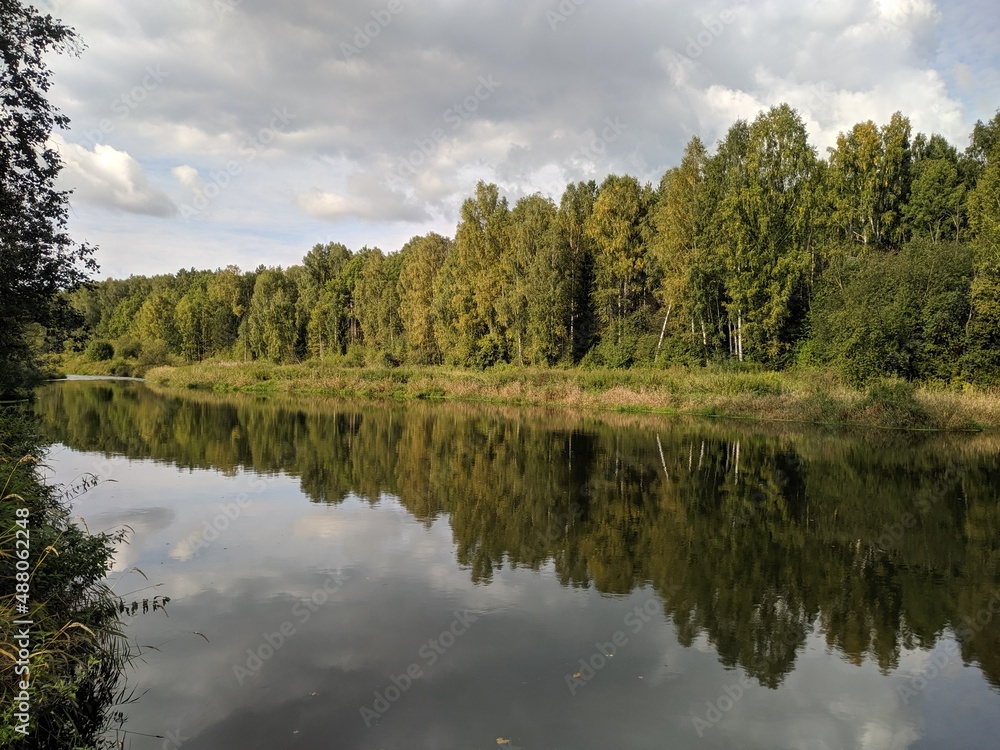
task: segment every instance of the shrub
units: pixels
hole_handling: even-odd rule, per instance
[[[140,341],[133,339],[126,339],[119,341],[116,348],[118,356],[124,359],[135,359],[139,358],[144,347]]]
[[[399,359],[392,354],[381,350],[370,350],[366,352],[365,361],[365,365],[370,368],[394,368],[399,367],[401,363]]]
[[[169,347],[166,341],[158,339],[144,345],[138,357],[138,367],[143,371],[150,368],[167,364],[170,362]]]
[[[343,356],[342,365],[346,367],[361,367],[365,365],[366,348],[359,344],[349,344],[346,352]]]
[[[480,370],[484,370],[505,361],[506,357],[506,349],[503,341],[499,335],[490,333],[481,338],[478,344],[478,351],[473,360],[473,367]]]
[[[116,359],[111,364],[109,368],[110,375],[117,377],[134,377],[135,372],[131,364],[121,359]]]
[[[878,426],[910,428],[926,427],[930,422],[930,417],[926,410],[915,398],[916,388],[914,384],[906,381],[894,379],[890,380],[880,380],[869,387],[865,397],[858,406],[864,421]]]
[[[91,361],[107,361],[112,359],[116,353],[114,347],[110,342],[101,340],[94,340],[89,343],[85,351],[85,356]]]

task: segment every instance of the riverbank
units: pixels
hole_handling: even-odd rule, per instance
[[[95,478],[83,477],[75,487],[59,488],[47,483],[39,460],[45,449],[29,409],[17,405],[0,407],[0,472],[0,578],[11,582],[0,600],[0,746],[11,749],[47,747],[97,748],[109,723],[111,709],[122,697],[121,677],[131,657],[119,613],[121,601],[102,580],[111,569],[115,547],[125,539],[122,532],[91,534],[71,520],[70,498],[97,484]]]
[[[1000,394],[984,390],[952,390],[914,385],[900,381],[882,381],[864,390],[849,389],[833,372],[814,370],[783,372],[678,367],[654,370],[496,368],[483,371],[440,367],[350,368],[317,363],[290,365],[216,362],[177,367],[159,367],[146,372],[147,382],[158,387],[261,394],[315,394],[365,399],[465,401],[638,413],[678,414],[760,420],[852,425],[897,429],[976,430],[1000,427]]]

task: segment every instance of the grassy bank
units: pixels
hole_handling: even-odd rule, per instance
[[[882,381],[864,390],[850,389],[832,372],[809,370],[779,373],[767,371],[683,368],[630,370],[497,368],[483,371],[435,367],[379,369],[342,367],[319,363],[292,365],[214,362],[180,367],[159,367],[146,372],[147,380],[155,386],[258,394],[307,393],[367,399],[475,401],[516,405],[535,405],[625,412],[676,414],[832,424],[857,424],[882,428],[964,430],[1000,427],[1000,394],[984,390],[952,390],[917,386],[899,381]]]
[[[102,581],[109,570],[118,535],[89,534],[71,521],[67,498],[43,479],[38,462],[42,447],[30,412],[19,406],[0,407],[0,580],[11,583],[0,590],[0,746],[14,750],[22,748],[98,748],[108,720],[108,711],[120,695],[119,680],[129,659],[127,643],[120,633],[119,600]]]

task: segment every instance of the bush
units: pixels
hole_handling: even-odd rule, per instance
[[[264,365],[257,365],[249,370],[251,377],[258,382],[265,382],[273,379],[273,372],[271,368]]]
[[[811,341],[798,349],[799,362],[811,364],[837,364],[851,385],[861,386],[884,377],[949,381],[960,374],[966,327],[970,319],[970,281],[973,277],[972,255],[968,247],[946,243],[935,243],[921,240],[910,242],[897,253],[875,253],[855,258],[837,259],[818,284],[810,315]]]
[[[115,354],[114,346],[109,342],[101,340],[95,340],[90,342],[86,348],[85,353],[86,358],[91,361],[107,361],[112,359]]]
[[[365,357],[365,366],[371,368],[395,368],[400,366],[401,361],[391,353],[380,350],[368,350]]]
[[[133,339],[126,339],[119,342],[116,348],[118,356],[124,359],[135,359],[139,358],[144,347],[140,341]]]
[[[926,410],[915,398],[916,388],[914,384],[906,381],[893,379],[878,381],[869,387],[865,397],[857,407],[866,422],[878,426],[904,428],[925,428],[930,422],[930,417]]]
[[[111,364],[109,368],[110,375],[116,377],[134,377],[135,371],[131,364],[121,359],[116,359]]]
[[[478,343],[478,351],[474,357],[472,366],[480,370],[484,370],[506,361],[506,348],[503,341],[499,335],[493,334],[488,334],[482,337]]]
[[[342,359],[342,366],[349,367],[363,367],[365,363],[366,351],[365,347],[359,344],[349,344],[347,350]]]
[[[170,363],[169,347],[166,341],[158,339],[146,344],[138,357],[138,365],[141,371]]]

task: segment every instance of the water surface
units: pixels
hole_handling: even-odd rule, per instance
[[[587,415],[441,404],[390,405],[155,392],[142,383],[66,382],[40,388],[37,409],[54,446],[48,461],[57,480],[68,484],[87,472],[108,480],[76,500],[75,509],[94,531],[127,524],[134,532],[116,560],[116,589],[134,600],[169,595],[168,609],[130,618],[129,633],[144,653],[130,680],[145,695],[127,708],[126,730],[168,738],[128,737],[133,748],[537,749],[646,748],[976,748],[993,747],[1000,732],[1000,464],[997,437],[834,432],[736,423]]]

